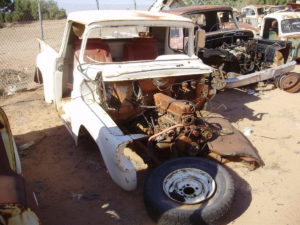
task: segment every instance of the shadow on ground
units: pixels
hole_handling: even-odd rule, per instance
[[[33,187],[39,199],[42,223],[46,225],[59,224],[70,224],[74,225],[89,224],[97,224],[136,225],[140,224],[149,225],[155,224],[149,218],[144,206],[143,199],[143,184],[149,171],[143,171],[138,174],[139,185],[137,191],[129,192],[124,191],[113,182],[108,173],[96,145],[88,138],[81,139],[78,147],[75,147],[74,142],[71,137],[67,132],[64,126],[56,127],[39,131],[30,132],[26,134],[16,136],[17,145],[21,145],[32,141],[37,142],[33,146],[21,151],[24,175]],[[236,192],[231,210],[227,215],[219,220],[218,224],[224,225],[236,219],[246,211],[250,204],[252,199],[251,194],[251,189],[248,183],[231,170],[235,182]]]
[[[98,224],[134,225],[143,224],[152,225],[153,223],[148,216],[143,203],[143,185],[147,172],[143,171],[138,174],[138,190],[131,192],[124,191],[113,182],[108,173],[96,145],[88,139],[83,139],[77,148],[75,147],[74,142],[63,125],[53,128],[31,132],[21,135],[16,136],[17,145],[21,145],[33,141],[38,142],[33,146],[21,151],[21,156],[24,176],[31,184],[39,199],[42,223],[46,225],[61,224],[70,224],[74,225],[89,224],[93,225]]]
[[[239,120],[246,118],[253,121],[257,121],[261,120],[266,113],[255,113],[253,109],[249,108],[246,104],[252,102],[260,100],[261,98],[257,96],[252,94],[248,94],[244,90],[240,89],[233,89],[229,90],[225,90],[224,92],[219,92],[215,98],[208,104],[208,111],[212,111],[220,114],[227,118],[231,122],[236,122]]]
[[[131,192],[124,191],[113,182],[108,173],[97,148],[92,142],[85,140],[76,148],[73,140],[58,118],[54,108],[45,104],[42,98],[42,90],[17,95],[12,99],[3,101],[13,128],[21,134],[16,136],[17,145],[21,145],[35,140],[34,145],[21,152],[24,177],[32,184],[40,203],[42,223],[46,225],[60,225],[67,224],[78,225],[85,224],[144,225],[153,225],[145,209],[143,201],[143,184],[149,171],[143,171],[138,174],[138,190]],[[216,106],[224,103],[227,107],[227,111],[217,111],[232,121],[236,121],[246,116],[255,120],[262,119],[257,115],[253,115],[254,111],[248,108],[241,110],[242,105],[248,102],[260,100],[256,96],[248,95],[237,90],[230,90],[218,95],[212,104]],[[237,190],[233,204],[229,214],[220,220],[222,225],[233,221],[246,211],[252,200],[249,184],[232,171]],[[45,129],[50,126],[54,127]]]
[[[224,216],[217,221],[216,225],[225,225],[231,222],[232,222],[239,217],[247,210],[250,205],[252,200],[251,187],[249,184],[234,171],[230,168],[226,167],[231,173],[232,176],[235,184],[236,194],[235,192],[234,200],[232,204],[232,206],[229,212]]]

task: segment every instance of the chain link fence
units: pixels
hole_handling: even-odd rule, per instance
[[[10,95],[17,91],[30,89],[35,86],[33,79],[35,68],[35,62],[39,49],[37,38],[41,38],[41,26],[39,21],[27,21],[29,22],[15,23],[8,23],[0,27],[0,96]],[[65,25],[65,19],[59,20],[44,20],[42,26],[45,42],[58,51],[60,47],[62,37]],[[207,0],[206,4],[214,2],[214,3],[218,0]],[[223,1],[219,0],[220,4]]]
[[[31,21],[27,22],[5,24],[0,30],[0,96],[10,95],[18,91],[31,89],[35,86],[33,79],[35,68],[36,57],[39,51],[39,45],[37,39],[41,37],[41,27],[39,21]],[[47,20],[43,21],[44,40],[57,51],[59,50],[64,29],[65,23],[65,19],[60,20]]]

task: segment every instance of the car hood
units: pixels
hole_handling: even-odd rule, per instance
[[[290,33],[284,34],[281,36],[287,40],[299,39],[300,37],[300,32],[293,32],[295,33]]]
[[[236,36],[246,36],[253,37],[253,32],[250,30],[242,29],[244,30],[238,29],[230,29],[228,30],[222,30],[214,32],[210,32],[206,33],[206,38],[208,38],[218,36],[218,37],[221,36],[225,37]]]
[[[203,63],[199,58],[195,57],[189,57],[185,55],[165,55],[157,57],[155,60],[139,61],[135,61],[118,63],[108,64],[82,65],[82,69],[86,71],[85,76],[90,79],[95,80],[101,73],[102,80],[106,82],[121,81],[132,80],[151,79],[161,77],[169,77],[190,75],[201,74],[208,74],[213,72],[213,68]]]

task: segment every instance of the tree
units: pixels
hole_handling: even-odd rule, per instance
[[[31,11],[31,6],[32,0],[14,0],[14,10],[12,14],[13,21],[24,21],[33,20],[33,17]]]
[[[31,10],[31,14],[34,20],[38,20],[39,18],[38,3],[38,1],[36,0],[37,1],[32,1],[30,6]]]
[[[66,17],[66,13],[64,9],[59,8],[56,1],[52,0],[14,0],[13,4],[10,0],[0,0],[0,21],[11,22],[23,21],[38,20],[39,16],[38,5],[38,1],[40,1],[41,9],[42,14],[44,19],[60,19]]]
[[[41,1],[41,9],[43,16],[44,19],[59,19],[64,18],[66,17],[66,13],[64,9],[60,9],[58,6],[56,1],[52,0],[47,0],[49,1]]]

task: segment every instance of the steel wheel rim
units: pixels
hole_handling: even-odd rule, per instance
[[[207,173],[199,169],[193,168],[185,168],[183,169],[176,170],[166,176],[163,182],[163,189],[165,194],[172,200],[176,202],[187,204],[197,204],[202,202],[210,198],[214,193],[216,189],[216,184],[213,178]]]
[[[287,89],[291,88],[296,85],[299,81],[299,77],[298,74],[292,74],[288,75],[284,77],[283,78],[280,83],[282,84],[280,84],[283,89]]]

